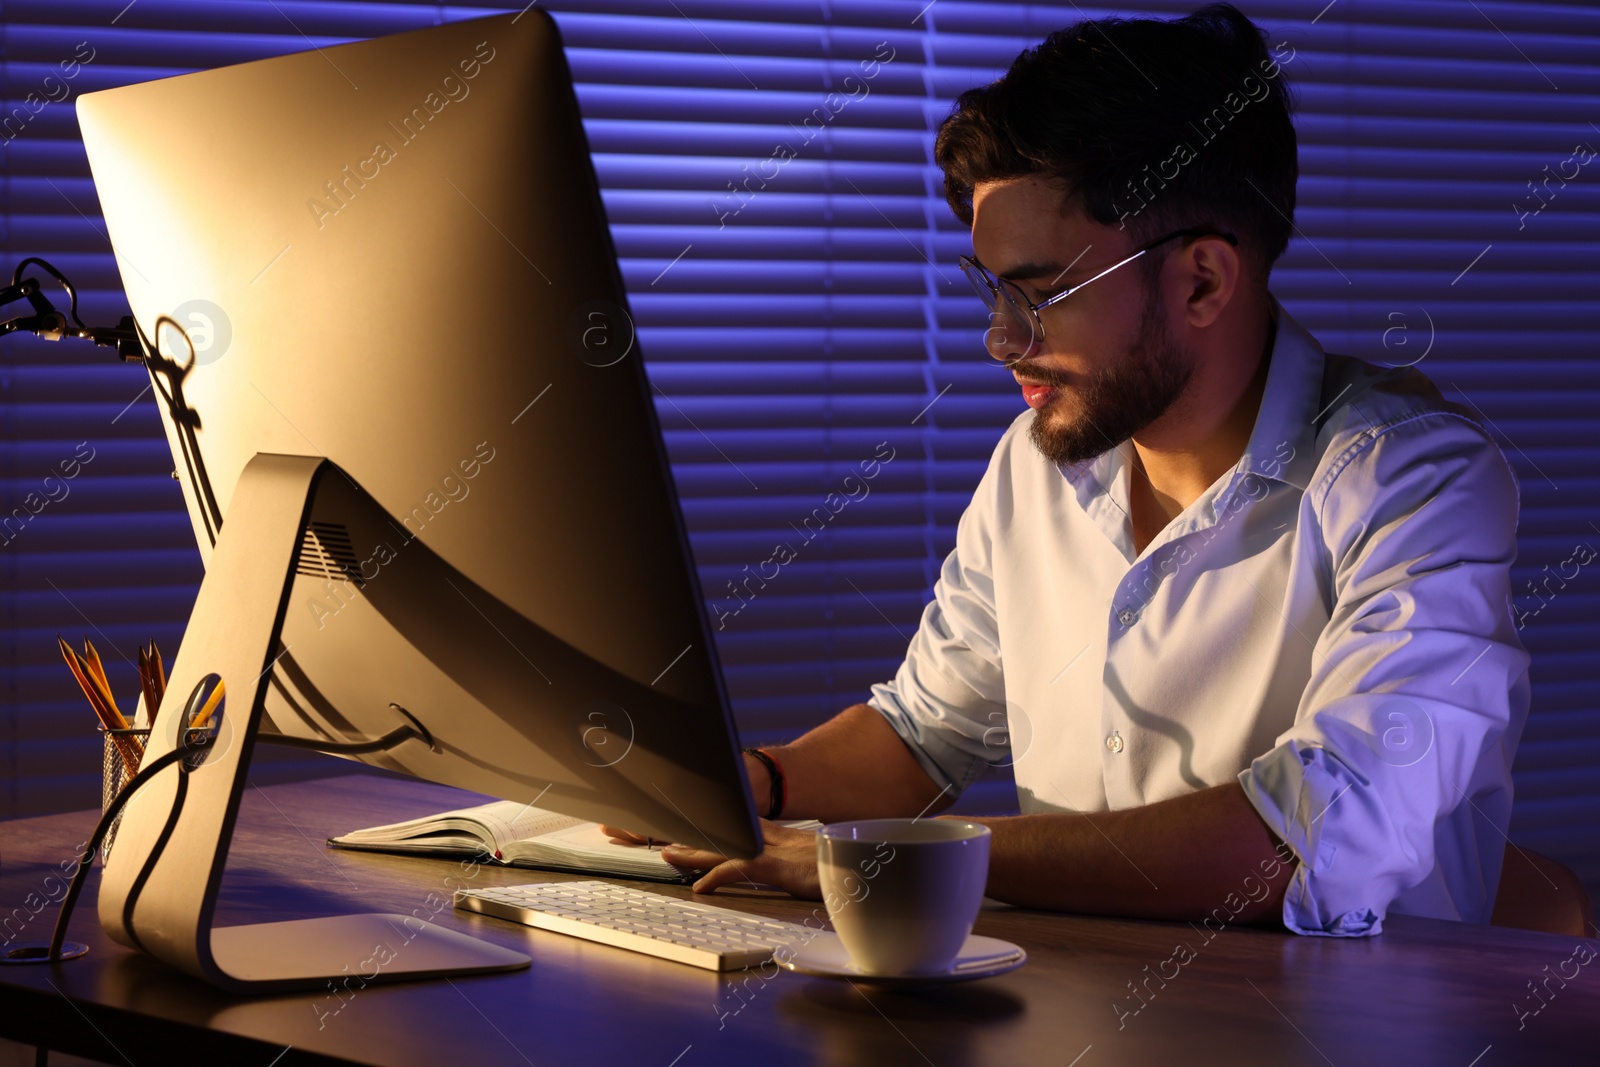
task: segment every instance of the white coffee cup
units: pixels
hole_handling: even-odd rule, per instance
[[[827,825],[817,835],[818,870],[825,904],[835,931],[861,973],[879,975],[938,974],[949,970],[970,933],[984,895],[988,869],[990,832],[987,826],[966,820],[893,818],[852,821]]]

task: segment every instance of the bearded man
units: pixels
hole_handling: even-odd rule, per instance
[[[1021,54],[1001,79],[962,95],[935,142],[951,209],[971,227],[973,253],[960,264],[991,314],[983,355],[1015,376],[1027,406],[998,441],[899,670],[861,702],[793,742],[746,754],[752,788],[768,818],[920,817],[950,804],[987,764],[1012,763],[1021,815],[993,818],[988,896],[1019,905],[1086,913],[1285,926],[1304,935],[1376,935],[1387,911],[1487,923],[1494,903],[1510,810],[1512,757],[1528,710],[1527,659],[1512,618],[1509,581],[1519,504],[1516,480],[1490,435],[1419,373],[1326,353],[1269,291],[1269,273],[1292,233],[1298,153],[1285,70],[1294,52],[1221,3],[1177,20],[1082,21]],[[814,837],[767,822],[765,852],[743,863],[675,845],[666,858],[703,874],[698,889],[751,879],[818,896]]]

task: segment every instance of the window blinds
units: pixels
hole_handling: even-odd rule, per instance
[[[738,721],[750,743],[787,739],[852,702],[896,669],[989,451],[1021,404],[1009,376],[984,363],[977,338],[984,318],[954,264],[969,238],[943,204],[930,140],[955,95],[1000,73],[1020,49],[1060,26],[1113,11],[1076,4],[781,0],[565,0],[548,4],[562,30]],[[1600,163],[1600,9],[1593,4],[1413,0],[1246,3],[1243,9],[1294,55],[1284,68],[1298,95],[1301,168],[1296,236],[1273,275],[1273,290],[1330,350],[1419,367],[1489,422],[1518,473],[1524,497],[1514,601],[1533,660],[1534,705],[1518,757],[1513,837],[1600,878],[1600,689],[1590,664],[1600,597],[1600,509],[1591,472],[1600,375],[1589,358],[1600,250]],[[81,447],[94,456],[1,546],[5,707],[0,713],[0,814],[88,805],[97,793],[91,724],[48,639],[82,632],[128,652],[152,635],[175,651],[201,571],[142,373],[86,348],[12,337],[0,343],[4,513],[11,514]],[[26,117],[0,134],[3,269],[33,253],[61,264],[85,288],[85,318],[110,323],[125,311],[69,100],[84,91],[514,9],[398,2],[2,0],[0,82],[6,114]],[[996,777],[969,798],[973,807],[1006,807],[1008,783]],[[1197,5],[1161,2],[1114,13],[1180,15]],[[114,682],[131,692],[133,668],[108,652]],[[204,152],[204,131],[179,132],[183,149]]]

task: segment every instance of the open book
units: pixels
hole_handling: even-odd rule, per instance
[[[484,805],[358,830],[327,840],[329,845],[340,848],[450,856],[476,856],[483,862],[667,882],[688,883],[696,879],[665,861],[659,848],[613,843],[599,828],[599,824],[512,801],[498,801]],[[804,829],[819,827],[817,822],[787,824]]]

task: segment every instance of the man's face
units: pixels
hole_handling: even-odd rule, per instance
[[[1039,313],[1046,333],[1025,360],[1012,367],[1028,405],[1038,411],[1029,434],[1034,444],[1052,463],[1074,463],[1102,454],[1142,431],[1165,413],[1186,388],[1194,369],[1194,357],[1172,333],[1157,286],[1144,284],[1145,260],[1171,250],[1164,244]],[[973,245],[975,256],[990,272],[1016,283],[1034,304],[1089,278],[1138,250],[1130,232],[1092,223],[1076,208],[1063,213],[1063,191],[1037,177],[979,184],[974,191]],[[991,332],[991,356],[1010,360],[1029,350],[1030,336],[1014,328]]]

